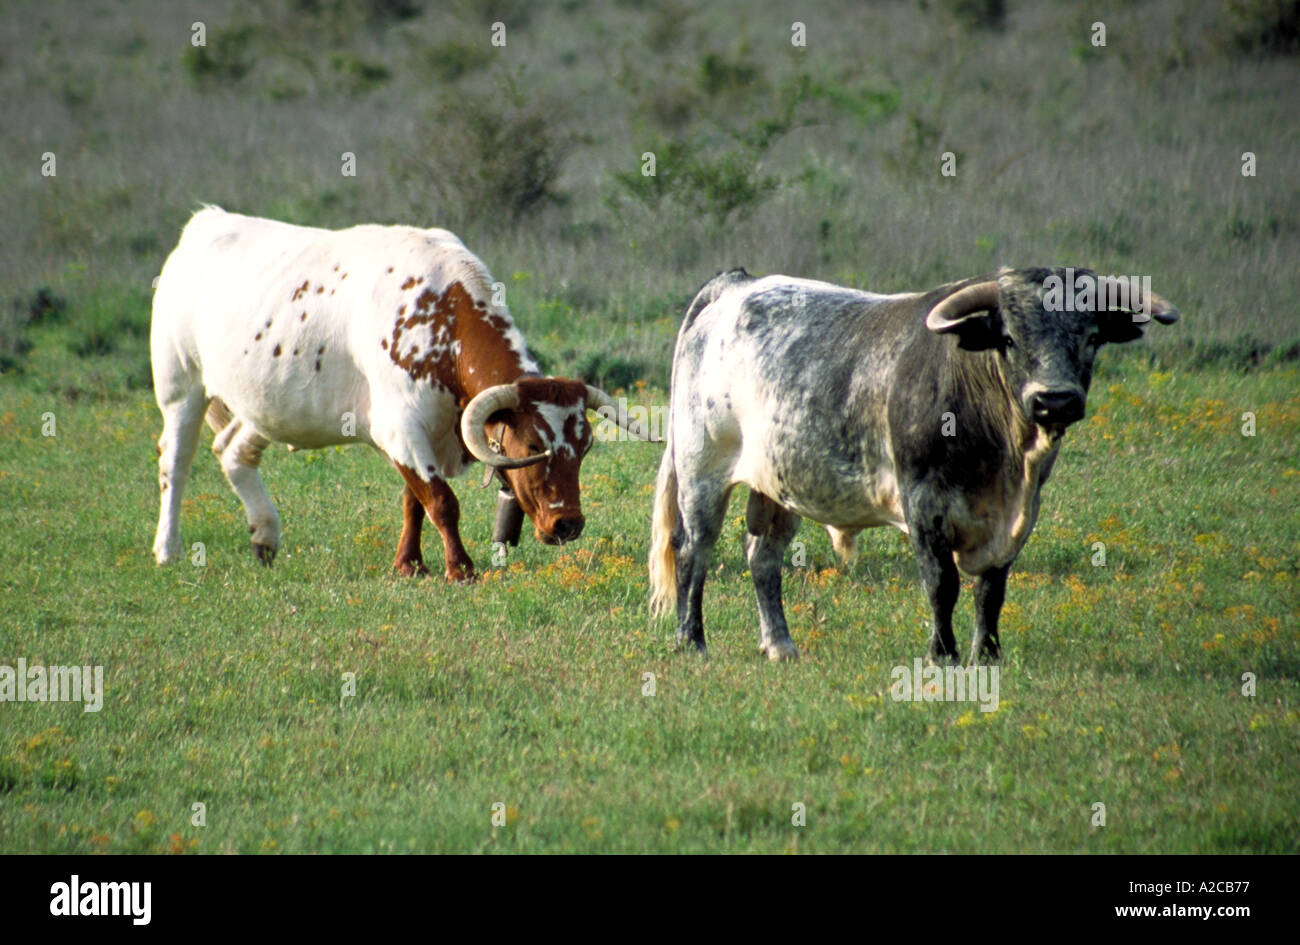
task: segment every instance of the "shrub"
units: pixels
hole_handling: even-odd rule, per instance
[[[218,82],[234,82],[240,80],[251,71],[255,62],[254,52],[252,47],[255,31],[251,25],[239,25],[229,29],[209,31],[204,46],[187,45],[183,58],[184,67],[194,81],[201,87],[206,87]]]
[[[400,175],[432,191],[444,213],[455,219],[474,214],[517,221],[546,205],[563,201],[564,197],[557,189],[561,168],[577,139],[555,119],[555,109],[536,99],[527,103],[510,86],[496,96],[460,95],[443,101],[430,115],[417,155],[404,160]]]
[[[9,305],[0,311],[0,374],[14,372],[20,369],[22,359],[33,346],[26,336],[28,326],[45,322],[55,322],[61,319],[66,309],[66,302],[47,287],[41,287],[28,296],[19,295],[12,298]]]
[[[747,217],[781,184],[781,178],[761,172],[762,160],[771,144],[790,127],[788,121],[777,119],[761,119],[729,139],[709,141],[699,135],[689,140],[662,139],[649,150],[654,154],[655,174],[646,175],[640,162],[634,168],[611,172],[614,184],[613,202],[624,195],[654,211],[669,197],[693,214],[710,216],[720,226],[734,214],[739,218]]]
[[[1006,13],[1005,0],[943,0],[939,5],[948,16],[964,27],[1000,31],[1005,27]]]
[[[1283,55],[1290,55],[1300,51],[1300,0],[1232,0],[1226,7],[1233,46],[1242,53],[1262,52]]]

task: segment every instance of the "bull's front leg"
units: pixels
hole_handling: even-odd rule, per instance
[[[403,527],[393,567],[403,576],[424,576],[430,573],[423,560],[421,544],[422,526],[426,514],[425,509],[409,486],[403,489],[402,499],[403,513]]]
[[[797,659],[798,651],[789,634],[781,598],[781,570],[785,551],[798,529],[801,519],[758,491],[751,491],[746,512],[747,529],[746,554],[758,601],[761,632],[760,651],[773,661]]]
[[[410,492],[438,529],[443,539],[446,565],[445,576],[448,581],[465,582],[473,580],[473,562],[463,546],[459,533],[459,504],[453,492],[445,481],[436,477],[427,482],[419,477],[413,470],[398,464],[398,468],[402,475]],[[399,557],[404,549],[399,547]],[[404,499],[404,511],[408,508]]]
[[[1000,655],[998,628],[999,615],[1004,602],[1006,585],[1010,567],[1009,563],[1005,566],[989,568],[977,580],[974,591],[975,598],[976,624],[970,655],[970,663],[978,663],[983,658],[996,662]]]
[[[960,580],[950,547],[946,539],[928,522],[908,523],[922,583],[928,595],[933,615],[933,627],[929,647],[929,657],[936,662],[958,662],[958,656],[952,626],[952,616],[960,591]]]

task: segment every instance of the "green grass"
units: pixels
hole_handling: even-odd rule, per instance
[[[273,570],[261,569],[248,552],[242,511],[209,453],[200,453],[184,507],[183,540],[206,545],[206,566],[155,567],[149,551],[157,509],[153,448],[159,419],[146,391],[107,400],[62,397],[31,376],[0,385],[0,591],[8,602],[0,636],[0,663],[103,664],[107,697],[98,715],[73,704],[0,705],[0,844],[7,851],[860,851],[1297,852],[1300,710],[1297,655],[1300,480],[1296,368],[1151,372],[1139,356],[1115,357],[1094,384],[1089,418],[1068,436],[1036,531],[1014,570],[1004,617],[1000,710],[985,714],[966,704],[896,703],[889,698],[890,669],[924,652],[928,612],[905,541],[893,530],[869,532],[848,572],[835,568],[825,532],[804,524],[807,566],[787,569],[785,599],[801,661],[771,666],[757,654],[756,610],[741,551],[743,503],[736,497],[705,598],[711,661],[671,651],[671,628],[646,618],[644,562],[656,445],[600,444],[583,467],[587,530],[578,544],[553,550],[526,537],[509,564],[470,588],[391,576],[400,485],[376,455],[364,449],[269,454],[262,468],[285,521],[285,543]],[[485,569],[494,492],[459,480],[467,547]],[[1242,412],[1256,414],[1257,436],[1240,435]],[[492,804],[506,804],[509,826],[492,827]],[[44,412],[56,414],[57,437],[39,435]],[[341,699],[343,673],[356,673],[356,697]],[[1107,544],[1107,566],[1092,567],[1093,541]],[[1258,695],[1241,695],[1242,673],[1257,674]],[[191,826],[193,803],[206,804],[207,826]],[[1106,827],[1090,826],[1096,801],[1107,805]],[[805,804],[807,826],[792,827],[792,804]],[[958,610],[967,633],[972,619],[967,593]],[[643,696],[643,673],[655,674],[655,695]]]

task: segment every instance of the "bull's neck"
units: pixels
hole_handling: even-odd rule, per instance
[[[505,319],[497,313],[489,313],[476,318],[457,320],[452,333],[453,341],[457,343],[456,382],[458,389],[453,392],[462,407],[484,390],[495,385],[515,383],[520,377],[538,374],[538,367],[521,342],[517,350],[505,332],[515,326],[507,320],[507,330],[494,323]]]
[[[976,405],[997,439],[1009,446],[1017,462],[1022,462],[1031,451],[1037,451],[1045,432],[1027,420],[1006,378],[1001,359],[993,352],[959,352],[950,361],[954,397],[962,404]]]

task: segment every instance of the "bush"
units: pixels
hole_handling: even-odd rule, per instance
[[[252,44],[254,39],[254,29],[248,25],[241,25],[225,30],[212,30],[208,32],[205,46],[187,46],[183,58],[183,66],[199,87],[206,87],[218,82],[237,82],[252,70],[255,60]]]
[[[688,140],[661,139],[649,150],[654,156],[654,174],[644,174],[645,164],[639,161],[636,167],[612,173],[614,185],[613,202],[626,195],[654,212],[669,197],[694,215],[708,215],[721,227],[732,215],[744,219],[778,188],[782,178],[760,172],[768,148],[791,126],[789,116],[772,119],[761,119],[729,139],[709,141],[698,135]]]
[[[32,346],[25,333],[30,325],[61,320],[66,309],[66,302],[47,287],[41,287],[29,296],[19,295],[12,298],[9,306],[0,311],[0,374],[14,372],[20,369],[21,362]]]
[[[704,56],[699,67],[698,82],[700,88],[706,95],[713,97],[750,92],[754,84],[759,80],[761,75],[757,66],[742,55],[732,59],[721,53],[711,51]]]
[[[354,54],[346,52],[332,53],[329,58],[330,65],[345,90],[350,94],[361,94],[391,79],[391,72],[383,65],[367,62]]]
[[[1262,52],[1283,55],[1290,55],[1300,51],[1300,0],[1233,0],[1228,5],[1227,11],[1233,45],[1242,53]]]
[[[489,60],[482,44],[470,41],[452,39],[431,46],[423,56],[424,63],[434,78],[446,82],[452,82],[486,65]]]
[[[443,216],[461,220],[470,216],[503,217],[511,223],[565,198],[556,188],[562,166],[577,139],[555,119],[556,108],[536,99],[526,103],[510,86],[496,96],[467,96],[462,94],[442,102],[429,116],[423,142],[414,157],[405,160],[399,170],[400,175],[420,187],[426,186],[436,198]]]
[[[1005,27],[1006,13],[1005,0],[942,0],[940,6],[948,16],[964,27],[1000,31]]]

